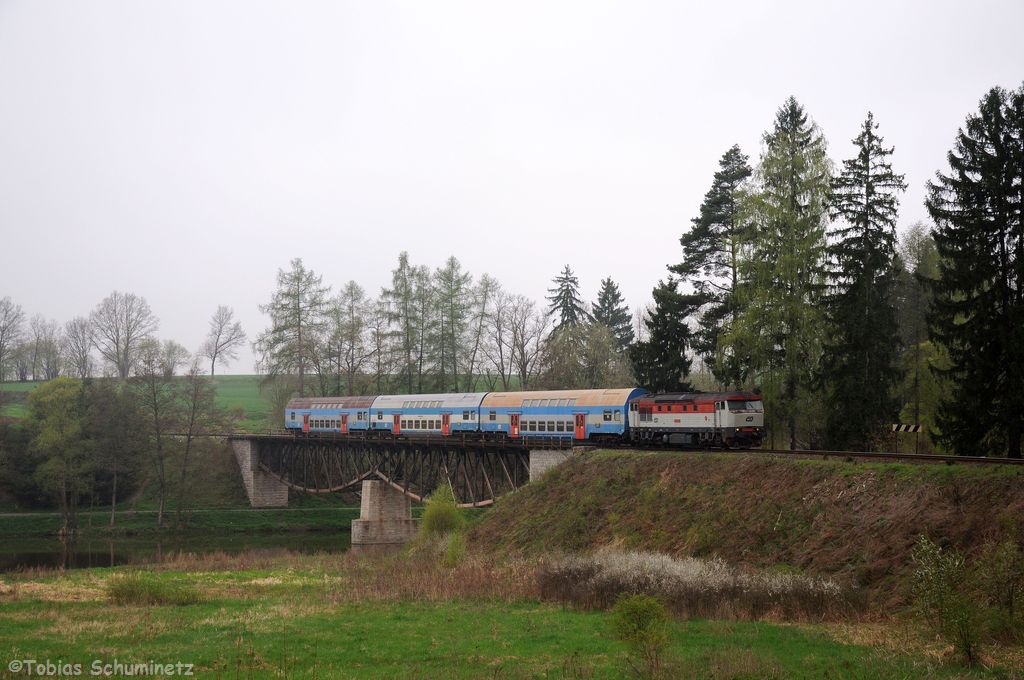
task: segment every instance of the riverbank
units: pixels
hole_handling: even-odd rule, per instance
[[[171,511],[164,514],[165,527],[156,526],[156,510],[125,510],[117,514],[115,526],[110,527],[110,511],[85,511],[78,514],[79,538],[100,538],[167,535],[177,533],[214,534],[292,532],[324,532],[349,531],[352,520],[359,517],[359,507],[322,507],[280,508],[210,508],[190,510],[182,514],[180,527],[177,513]],[[0,513],[0,537],[6,538],[55,536],[61,527],[61,514],[53,512],[32,512],[28,513]]]
[[[616,678],[629,676],[626,647],[612,636],[609,612],[580,610],[545,601],[537,581],[537,562],[470,555],[448,567],[431,550],[415,549],[392,555],[355,554],[315,555],[251,553],[236,555],[181,556],[142,569],[115,568],[0,576],[0,645],[6,666],[11,659],[60,660],[89,667],[93,662],[191,663],[198,677],[487,678],[554,677],[577,678]],[[847,677],[887,679],[913,677],[960,678],[1013,677],[992,667],[1014,666],[1013,658],[987,657],[990,668],[967,669],[946,663],[943,649],[901,623],[676,620],[669,624],[664,677],[724,678],[743,677],[796,678]]]

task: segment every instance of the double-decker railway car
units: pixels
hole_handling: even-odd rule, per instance
[[[761,396],[750,392],[651,394],[640,388],[543,391],[396,395],[345,397],[298,398],[290,401],[285,412],[285,428],[296,434],[370,432],[379,437],[449,436],[471,432],[482,438],[555,438],[564,440],[606,442],[630,441],[695,446],[759,446],[764,436],[764,417]]]
[[[480,406],[480,431],[510,438],[525,436],[540,436],[581,440],[620,439],[626,435],[628,428],[628,411],[630,400],[647,392],[639,388],[601,389],[516,392],[492,392],[485,395]]]
[[[343,397],[299,398],[291,399],[286,408],[285,426],[287,430],[309,433],[323,432],[346,433],[353,431],[368,430],[370,426],[370,408],[376,397],[372,396]]]
[[[382,395],[375,399],[370,410],[372,429],[385,431],[395,435],[408,436],[438,434],[446,436],[461,432],[475,432],[479,430],[480,404],[486,393]]]
[[[737,391],[721,393],[682,393],[647,395],[630,402],[629,421],[631,436],[634,441],[646,441],[688,445],[735,446],[759,446],[764,436],[764,415],[761,396],[752,392]]]

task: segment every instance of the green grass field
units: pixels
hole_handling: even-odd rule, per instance
[[[616,678],[631,677],[625,646],[611,636],[610,613],[578,611],[531,600],[427,599],[415,596],[353,599],[349,594],[362,576],[352,574],[352,556],[300,556],[274,567],[261,564],[182,565],[140,573],[121,568],[84,570],[52,575],[10,575],[0,580],[0,646],[5,664],[12,659],[57,659],[90,667],[94,660],[194,664],[198,678]],[[860,679],[1012,677],[995,665],[971,670],[948,664],[915,643],[910,649],[881,643],[851,644],[845,626],[696,620],[671,622],[662,678],[856,678]]]
[[[239,424],[239,428],[245,430],[254,430],[269,429],[280,425],[270,412],[271,405],[259,389],[260,375],[225,375],[213,377],[213,381],[217,392],[216,401],[217,405],[225,409],[241,409],[246,417]],[[5,403],[0,409],[0,416],[19,418],[27,416],[28,410],[24,402],[24,397],[42,382],[0,382],[0,393],[7,393],[14,399],[14,403]]]

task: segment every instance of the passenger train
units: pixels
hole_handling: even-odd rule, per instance
[[[285,411],[285,428],[296,435],[345,434],[399,438],[412,438],[433,435],[442,437],[472,435],[488,439],[553,438],[583,442],[617,442],[622,441],[730,447],[759,446],[764,436],[764,414],[760,395],[749,392],[651,394],[640,388],[547,391],[463,393],[300,398],[290,400]]]

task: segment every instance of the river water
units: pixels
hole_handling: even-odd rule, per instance
[[[72,569],[137,564],[159,561],[165,557],[180,552],[202,554],[220,552],[231,554],[254,550],[287,550],[305,553],[348,551],[350,544],[350,532],[294,532],[243,534],[189,534],[160,537],[84,538],[65,543],[55,538],[0,538],[0,572],[39,567]]]

